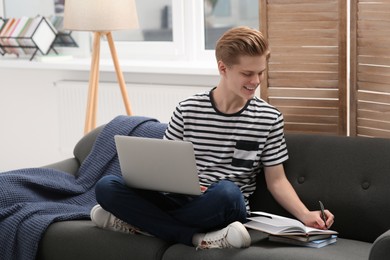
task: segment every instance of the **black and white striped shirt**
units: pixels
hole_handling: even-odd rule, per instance
[[[193,143],[199,175],[201,185],[207,186],[220,180],[227,179],[239,186],[244,196],[249,211],[248,198],[254,191],[256,186],[256,175],[263,166],[271,166],[280,164],[288,159],[288,155],[283,132],[283,116],[277,109],[257,97],[250,99],[242,110],[234,114],[223,114],[216,109],[212,98],[212,90],[203,93],[197,94],[179,103],[172,116],[164,137],[165,139],[189,141]]]

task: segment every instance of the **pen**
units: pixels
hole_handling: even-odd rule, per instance
[[[319,202],[321,210],[321,215],[323,220],[325,224],[326,229],[327,228],[326,219],[327,221],[324,209],[324,206],[322,202],[320,200]]]

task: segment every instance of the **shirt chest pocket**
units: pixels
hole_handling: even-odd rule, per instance
[[[248,141],[237,141],[234,151],[232,162],[232,166],[239,167],[250,168],[254,167],[254,164],[256,160],[259,148],[259,144],[258,142]]]

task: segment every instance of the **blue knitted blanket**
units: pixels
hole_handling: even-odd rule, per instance
[[[76,177],[64,172],[52,169],[34,168],[16,170],[0,174],[0,259],[5,260],[18,260],[35,259],[39,242],[47,227],[53,222],[80,219],[90,219],[90,210],[96,203],[94,186],[101,177],[109,174],[120,175],[120,169],[113,135],[130,135],[157,138],[162,138],[166,125],[158,122],[154,119],[139,117],[118,116],[105,126],[97,138],[91,152],[81,165]]]

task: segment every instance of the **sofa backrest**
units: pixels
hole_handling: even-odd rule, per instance
[[[80,165],[85,159],[91,151],[95,141],[98,135],[104,127],[106,125],[101,125],[85,135],[84,137],[80,139],[78,143],[75,146],[73,153],[76,159],[79,161]]]
[[[286,175],[302,200],[310,210],[319,210],[319,199],[335,216],[335,222],[332,228],[340,233],[340,237],[355,239],[368,242],[372,242],[381,234],[390,228],[390,139],[379,139],[359,137],[350,137],[315,135],[296,134],[286,134],[286,140],[290,158],[285,164]],[[251,200],[252,210],[259,210],[288,215],[274,200],[266,188],[264,175],[260,174],[258,178],[257,189]]]

